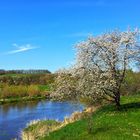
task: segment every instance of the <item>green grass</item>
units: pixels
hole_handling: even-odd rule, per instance
[[[83,119],[81,120],[68,125],[66,127],[51,133],[48,137],[47,135],[43,138],[40,140],[140,140],[140,96],[126,96],[128,97],[122,97],[121,100],[122,107],[121,105],[120,111],[117,111],[115,106],[113,105],[108,105],[104,107],[103,107],[97,111],[92,115],[91,120],[89,125],[89,119]],[[92,130],[91,132],[87,131],[89,130],[89,126],[91,126]]]
[[[38,100],[46,99],[46,96],[35,96],[31,97],[27,96],[28,97],[12,97],[5,99],[0,99],[0,105],[10,103],[21,102],[25,102],[29,101]]]
[[[48,85],[38,85],[38,86],[41,92],[42,91],[50,91],[50,86]]]

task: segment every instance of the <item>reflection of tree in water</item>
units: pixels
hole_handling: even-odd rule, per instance
[[[5,104],[1,106],[0,107],[0,114],[6,115],[10,112],[8,111],[14,111],[15,110],[19,112],[21,112],[25,110],[25,108],[31,110],[35,109],[39,102],[40,101],[32,101],[28,102],[24,102],[16,103]]]
[[[26,106],[27,108],[31,110],[35,109],[38,105],[40,101],[31,101],[27,103]]]
[[[9,105],[5,104],[6,105],[1,105],[0,108],[0,114],[2,114],[7,115],[9,111]]]

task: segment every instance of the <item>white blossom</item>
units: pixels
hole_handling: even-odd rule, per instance
[[[111,32],[95,37],[90,36],[87,40],[77,44],[76,47],[76,59],[75,63],[71,68],[60,73],[59,73],[56,81],[58,82],[57,85],[56,91],[57,95],[59,95],[71,97],[76,97],[87,96],[94,99],[100,98],[104,98],[111,99],[115,100],[116,104],[119,104],[120,93],[120,89],[125,76],[126,71],[129,66],[139,60],[140,56],[140,49],[138,41],[139,39],[139,31],[137,30],[133,31],[129,30],[125,32],[115,31]]]

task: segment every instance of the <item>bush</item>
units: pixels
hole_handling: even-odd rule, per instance
[[[0,98],[4,98],[17,97],[23,97],[28,96],[32,97],[33,96],[37,96],[41,95],[41,91],[38,86],[38,85],[23,86],[23,85],[16,86],[12,85],[11,86],[7,85],[4,85],[0,86]]]
[[[1,91],[1,98],[18,97],[22,97],[27,96],[27,87],[25,86],[9,86],[7,85],[4,87],[3,88]]]
[[[30,85],[28,88],[28,95],[31,96],[36,96],[40,95],[40,91],[38,86],[34,85]]]
[[[138,72],[128,71],[125,78],[125,81],[121,89],[122,94],[125,95],[140,94],[140,72]]]
[[[4,83],[10,85],[28,85],[39,84],[43,85],[48,84],[50,84],[55,81],[54,80],[55,75],[53,74],[14,74],[14,75],[12,74],[10,75],[0,75],[0,83]]]

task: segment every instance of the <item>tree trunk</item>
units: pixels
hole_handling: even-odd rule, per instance
[[[116,96],[115,94],[115,103],[118,110],[120,109],[120,92],[117,92]]]

